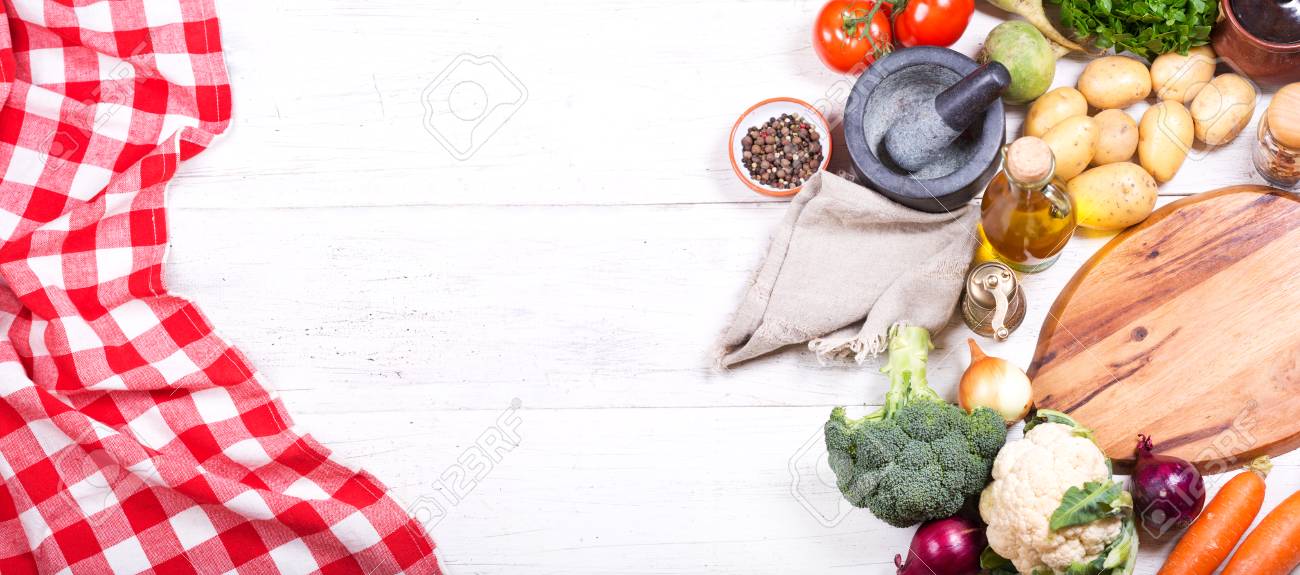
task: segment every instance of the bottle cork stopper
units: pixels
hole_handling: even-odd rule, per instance
[[[1300,148],[1300,81],[1283,86],[1273,97],[1266,114],[1269,131],[1276,140],[1287,147]]]
[[[1045,141],[1037,137],[1027,136],[1016,140],[1008,147],[1006,155],[1006,164],[1008,173],[1014,180],[1022,182],[1038,182],[1044,180],[1050,176],[1054,169],[1054,157],[1051,149]]]

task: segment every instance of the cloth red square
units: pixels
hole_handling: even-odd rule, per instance
[[[47,189],[36,187],[30,193],[26,212],[22,215],[27,219],[42,223],[48,222],[58,217],[64,212],[66,196]]]
[[[121,502],[122,511],[126,516],[134,532],[140,533],[168,519],[163,510],[162,504],[152,490],[143,489]]]
[[[187,555],[182,554],[174,557],[159,564],[154,566],[153,571],[155,575],[196,575],[197,571]]]
[[[58,494],[61,486],[58,472],[53,463],[52,459],[44,459],[26,468],[21,470],[16,473],[17,484],[26,494],[28,500],[33,504],[39,504]]]
[[[162,278],[167,239],[166,188],[181,162],[207,148],[229,125],[232,103],[214,0],[31,0],[17,13],[3,13],[16,3],[0,3],[0,307],[0,476],[0,574],[142,572],[186,575],[213,571],[414,574],[440,574],[432,541],[376,478],[331,460],[329,450],[296,430],[282,405],[261,384],[247,358],[221,338],[194,304],[166,293]],[[159,74],[162,55],[171,74]],[[41,115],[26,107],[39,100]]]
[[[53,537],[57,544],[67,565],[72,565],[101,552],[102,548],[96,538],[93,530],[87,521],[83,519],[54,533]]]
[[[244,522],[220,534],[221,540],[231,558],[233,564],[237,567],[264,555],[269,551],[252,523]]]

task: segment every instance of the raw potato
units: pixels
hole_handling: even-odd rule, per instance
[[[1067,183],[1067,191],[1072,201],[1078,225],[1096,230],[1119,230],[1143,221],[1153,211],[1157,198],[1156,182],[1143,168],[1130,162],[1119,162],[1089,169]]]
[[[1111,109],[1098,113],[1095,117],[1099,130],[1099,134],[1092,160],[1092,165],[1103,165],[1130,160],[1136,151],[1139,137],[1138,125],[1128,114],[1121,110]]]
[[[1152,85],[1151,74],[1143,63],[1135,59],[1122,56],[1109,56],[1093,60],[1087,65],[1078,80],[1077,87],[1089,104],[1098,109],[1123,108],[1147,98],[1151,91]]]
[[[1055,176],[1064,180],[1069,180],[1082,173],[1092,159],[1099,136],[1099,128],[1095,119],[1085,116],[1074,116],[1066,119],[1052,128],[1042,138],[1052,150],[1055,160]]]
[[[1208,145],[1215,146],[1224,144],[1234,139],[1246,126],[1252,118],[1257,98],[1256,90],[1252,84],[1236,74],[1223,74],[1213,79],[1197,96],[1192,102],[1190,112],[1195,124],[1195,137]]]
[[[1166,100],[1150,107],[1143,115],[1139,127],[1138,155],[1141,166],[1146,169],[1155,180],[1162,183],[1172,179],[1182,164],[1193,142],[1194,130],[1192,116],[1182,104],[1175,101]]]
[[[1028,110],[1024,125],[1024,135],[1028,136],[1041,137],[1053,127],[1067,118],[1087,115],[1088,104],[1082,93],[1072,87],[1059,87],[1048,92],[1035,100]]]
[[[1153,86],[1158,98],[1165,100],[1175,100],[1185,105],[1190,104],[1202,88],[1212,80],[1215,68],[1215,54],[1209,46],[1190,48],[1187,56],[1176,53],[1165,54],[1157,57],[1152,64],[1150,72]]]

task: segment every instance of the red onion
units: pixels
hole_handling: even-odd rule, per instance
[[[923,523],[917,530],[910,544],[906,562],[902,561],[902,555],[896,555],[897,575],[974,575],[980,571],[979,558],[986,545],[985,529],[971,521],[957,516]]]
[[[1153,445],[1150,436],[1139,435],[1136,451],[1136,466],[1132,477],[1135,509],[1145,530],[1154,537],[1159,537],[1172,530],[1177,531],[1187,528],[1204,508],[1205,488],[1201,475],[1193,465],[1183,459],[1153,453]]]

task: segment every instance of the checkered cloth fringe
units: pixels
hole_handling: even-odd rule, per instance
[[[330,459],[328,450],[294,428],[276,395],[262,386],[246,358],[219,337],[193,303],[169,294],[162,280],[167,241],[165,189],[180,163],[202,151],[230,122],[231,99],[213,0],[4,0],[0,28],[0,397],[0,574],[35,573],[439,573],[432,542],[375,478]]]

